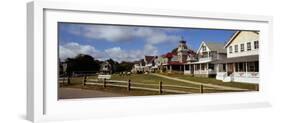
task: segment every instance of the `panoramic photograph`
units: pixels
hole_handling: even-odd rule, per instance
[[[85,23],[80,23],[58,22],[58,99],[100,98],[111,97],[145,96],[158,95],[195,94],[242,92],[259,91],[259,31],[255,30],[240,30],[218,29],[194,28],[146,26],[128,25],[93,24]]]

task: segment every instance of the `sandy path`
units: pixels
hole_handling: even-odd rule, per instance
[[[225,86],[221,85],[209,84],[198,82],[186,80],[172,77],[167,76],[158,74],[150,74],[152,75],[165,78],[169,79],[183,82],[196,85],[202,85],[204,86],[216,88],[228,90],[237,90],[244,91],[249,89],[245,89],[234,87]]]

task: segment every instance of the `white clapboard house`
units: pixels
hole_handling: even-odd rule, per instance
[[[216,62],[217,66],[216,65],[217,72],[216,79],[221,80],[225,82],[230,82],[234,81],[237,82],[258,83],[259,81],[259,32],[255,31],[237,31],[230,39],[224,47],[227,51],[227,59],[221,60]]]
[[[223,43],[213,42],[207,42],[203,41],[200,46],[197,52],[198,61],[189,63],[188,64],[190,67],[190,69],[186,69],[185,72],[186,73],[190,73],[194,75],[194,76],[207,77],[215,77],[217,72],[215,68],[216,68],[216,64],[214,62],[219,60],[226,59],[226,50],[224,49],[224,45]]]

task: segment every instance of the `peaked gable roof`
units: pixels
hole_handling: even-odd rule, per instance
[[[225,48],[231,44],[231,42],[243,31],[236,31],[225,45],[224,48]],[[258,34],[260,33],[257,31],[249,31],[247,32],[252,32]]]
[[[148,63],[152,63],[153,62],[156,57],[157,59],[157,56],[145,56],[144,60]]]
[[[198,54],[200,50],[204,43],[206,46],[206,48],[207,46],[209,50],[213,51],[217,51],[219,53],[226,53],[226,49],[224,49],[224,43],[214,42],[208,42],[202,41],[202,42],[197,52]]]
[[[224,47],[225,48],[236,38],[241,31],[236,31],[231,37]]]
[[[226,53],[226,50],[224,48],[224,43],[214,42],[207,42],[204,44],[206,44],[208,48],[212,51],[216,51],[220,53]]]

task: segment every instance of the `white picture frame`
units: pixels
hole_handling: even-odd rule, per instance
[[[68,3],[41,1],[35,1],[27,4],[27,96],[27,119],[33,121],[69,119],[75,119],[93,117],[99,117],[155,113],[186,111],[211,110],[263,107],[268,107],[271,103],[267,100],[268,90],[268,81],[270,81],[270,70],[272,55],[269,55],[273,52],[270,47],[272,47],[272,17],[268,16],[247,15],[223,13],[197,12],[190,11],[168,10],[157,10],[138,8],[104,6],[92,5],[86,2],[72,3]],[[56,25],[49,26],[59,21],[92,23],[96,22],[93,18],[98,16],[103,18],[98,19],[99,23],[116,24],[127,24],[142,25],[186,27],[187,24],[193,24],[192,27],[203,28],[235,29],[254,30],[261,30],[260,57],[260,73],[261,79],[259,92],[249,92],[218,94],[206,94],[162,96],[129,97],[111,98],[82,99],[76,100],[63,100],[58,101],[56,95],[56,91],[49,90],[57,90],[56,86],[57,82],[46,82],[49,80],[57,80],[56,76],[49,76],[49,73],[57,69],[56,64],[57,50],[51,50],[58,46],[57,41],[49,41],[49,39],[57,38],[55,33],[48,33]],[[133,22],[127,20],[132,17],[145,19],[137,19]],[[183,20],[194,20],[187,23]],[[45,24],[49,24],[47,29]],[[88,15],[88,18],[82,18]]]

